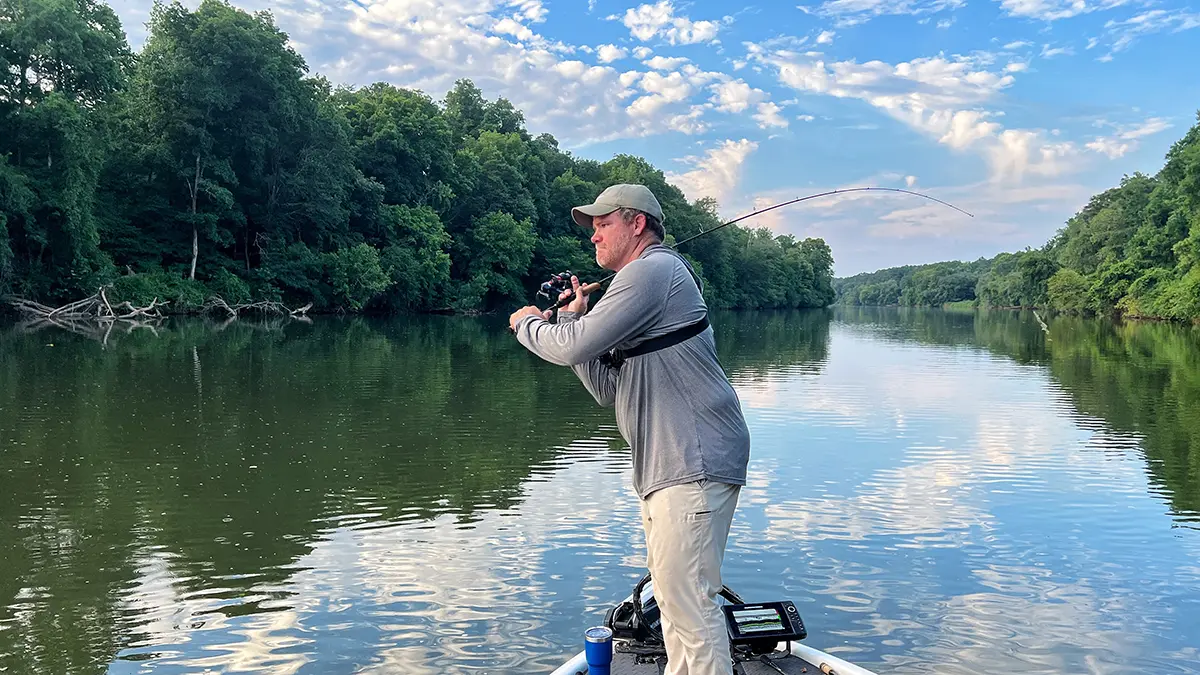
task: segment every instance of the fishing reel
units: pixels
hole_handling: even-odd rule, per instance
[[[559,298],[562,292],[572,290],[571,271],[567,271],[551,275],[549,280],[542,283],[537,295],[544,297],[551,302],[556,302]]]
[[[560,273],[552,274],[549,280],[542,284],[537,295],[544,297],[550,302],[550,306],[545,309],[549,310],[556,310],[566,305],[576,298],[571,278],[574,274],[569,270]],[[585,296],[600,289],[604,281],[611,280],[611,276],[598,282],[580,285],[580,293]],[[559,297],[565,292],[569,293],[564,297]]]

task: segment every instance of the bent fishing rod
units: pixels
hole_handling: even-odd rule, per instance
[[[797,198],[769,206],[744,215],[677,242],[668,248],[676,249],[686,243],[732,224],[786,206],[814,199],[845,193],[872,191],[897,192],[916,196],[933,201],[953,209],[973,218],[972,214],[952,204],[928,195],[907,189],[871,186],[850,188],[836,189]],[[549,291],[554,290],[561,292],[571,289],[570,272],[553,275],[551,281],[543,283],[540,293],[549,297]],[[580,290],[585,294],[589,294],[599,289],[617,274],[614,272],[601,280],[581,286]],[[573,289],[568,295],[554,302],[547,310],[556,310],[571,302],[576,297]]]

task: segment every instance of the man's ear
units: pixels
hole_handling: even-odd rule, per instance
[[[634,235],[639,236],[646,230],[647,224],[646,218],[644,214],[640,213],[635,216],[635,228]]]

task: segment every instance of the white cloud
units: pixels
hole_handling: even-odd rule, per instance
[[[607,65],[632,52],[649,58],[651,52],[608,44],[595,47],[569,45],[540,36],[532,27],[544,22],[548,11],[538,0],[519,0],[499,4],[494,0],[367,0],[349,5],[324,5],[320,33],[306,33],[290,23],[280,25],[299,41],[320,45],[305,56],[312,69],[339,83],[362,86],[379,80],[426,92],[436,99],[451,89],[458,78],[469,78],[490,98],[503,95],[525,114],[529,129],[552,133],[565,143],[577,146],[600,141],[660,134],[667,130],[695,133],[707,128],[697,101],[687,100],[700,91],[693,82],[703,75],[677,75],[670,81]],[[597,64],[585,63],[566,55],[576,51],[596,54]],[[670,22],[663,30],[677,32],[683,29]]]
[[[954,21],[953,19],[949,19],[945,20],[941,20],[935,25],[939,29],[946,29],[953,25]]]
[[[687,114],[680,114],[674,115],[668,118],[665,123],[667,128],[684,134],[693,135],[703,133],[709,130],[710,126],[701,119],[704,110],[703,106],[692,106]]]
[[[647,66],[656,70],[674,70],[685,64],[689,61],[686,57],[671,57],[655,56],[642,62]]]
[[[997,114],[978,107],[1012,84],[1014,76],[990,71],[983,66],[992,57],[929,57],[893,65],[878,61],[865,62],[843,61],[827,65],[819,60],[806,62],[780,52],[773,55],[759,53],[757,59],[777,67],[781,81],[799,90],[862,100],[884,111],[894,118],[957,150],[974,149],[990,163],[993,180],[1019,181],[1028,175],[1053,176],[1072,170],[1078,151],[1071,143],[1049,141],[1041,130],[1006,130],[993,119]]]
[[[750,106],[763,100],[766,96],[761,90],[751,87],[742,80],[736,80],[719,84],[711,87],[715,94],[712,100],[717,109],[723,112],[739,113],[745,110]]]
[[[1032,46],[1032,43],[1028,41],[1016,41],[1005,44],[1002,49],[1009,50],[1014,50],[1019,49],[1025,47]]]
[[[650,56],[654,52],[648,47],[643,46],[639,46],[634,48],[632,53],[636,58],[641,59],[645,59]]]
[[[1164,119],[1155,117],[1148,119],[1140,125],[1129,129],[1123,130],[1120,135],[1125,139],[1135,139],[1161,132],[1174,126]]]
[[[773,102],[765,102],[758,104],[758,112],[751,117],[757,121],[762,128],[775,127],[780,127],[785,128],[789,126],[787,120],[780,115],[781,108]]]
[[[909,108],[915,111],[985,102],[1014,81],[1011,75],[1001,75],[976,68],[972,59],[960,56],[952,60],[940,57],[919,58],[893,65],[878,61],[870,61],[860,64],[854,61],[835,62],[827,65],[821,60],[807,62],[777,59],[767,59],[778,67],[781,80],[794,88],[841,97],[859,98],[885,109]]]
[[[987,148],[994,179],[1019,182],[1027,175],[1049,177],[1061,175],[1074,168],[1072,161],[1077,155],[1079,150],[1070,142],[1051,143],[1047,141],[1043,132],[1039,130],[1017,129],[1006,129],[998,134],[998,143],[993,143]]]
[[[987,113],[971,110],[959,110],[952,113],[935,112],[930,114],[929,123],[930,128],[939,129],[945,127],[945,132],[938,141],[956,149],[962,149],[968,147],[978,140],[991,137],[1000,129],[1000,125],[993,122],[986,121]]]
[[[967,0],[827,0],[814,10],[804,6],[799,7],[803,11],[834,19],[838,25],[849,26],[865,22],[877,16],[890,15],[907,15],[916,16],[950,10],[965,6]]]
[[[719,111],[730,113],[741,113],[754,106],[757,112],[750,117],[758,123],[760,128],[788,128],[788,121],[781,115],[782,107],[767,100],[767,94],[762,90],[752,87],[740,79],[734,80],[711,73],[705,73],[697,70],[697,76],[718,76],[722,80],[709,88],[714,93],[709,102]]]
[[[1138,38],[1152,34],[1167,31],[1174,33],[1200,27],[1200,14],[1178,9],[1167,10],[1155,9],[1134,16],[1122,21],[1109,20],[1105,25],[1106,33],[1110,40],[1110,54],[1124,50],[1136,42]]]
[[[668,181],[680,188],[689,199],[694,200],[706,197],[714,198],[721,203],[739,184],[742,167],[748,156],[757,149],[757,143],[744,138],[739,140],[725,140],[718,147],[708,150],[703,158],[687,157],[680,160],[696,168],[682,174],[668,173],[665,176]]]
[[[504,18],[496,23],[492,28],[492,32],[499,34],[510,34],[522,41],[529,41],[535,38],[534,32],[527,27],[511,18]]]
[[[835,33],[827,30],[820,33],[815,42],[820,45],[832,44]]]
[[[693,90],[691,83],[679,72],[674,72],[664,75],[657,72],[647,72],[640,79],[639,86],[646,94],[634,100],[627,109],[633,117],[646,117],[655,115],[661,108],[668,104],[687,100]]]
[[[803,114],[797,116],[797,119],[802,121],[809,122],[814,121],[815,117],[813,115]]]
[[[1028,69],[1028,64],[1024,63],[1014,62],[1006,65],[1004,69],[1006,73],[1012,73],[1023,72]]]
[[[1130,144],[1113,137],[1099,137],[1089,142],[1085,145],[1089,150],[1106,155],[1111,159],[1119,158],[1128,152],[1131,148]]]
[[[1106,155],[1111,159],[1118,158],[1135,149],[1139,146],[1138,139],[1166,130],[1172,126],[1165,118],[1148,118],[1143,123],[1130,127],[1121,127],[1117,133],[1109,136],[1098,137],[1086,144],[1086,148],[1095,152]]]
[[[917,181],[917,177],[912,175],[905,176],[905,181],[906,187],[910,188],[914,187]]]
[[[648,93],[666,97],[670,101],[683,101],[691,94],[692,90],[691,84],[678,72],[669,73],[665,75],[658,72],[647,72],[642,77],[640,81],[641,88]]]
[[[544,22],[547,12],[540,0],[513,0],[508,3],[509,7],[516,7],[519,11],[519,15],[532,22],[537,23]]]
[[[634,37],[644,42],[659,36],[671,44],[691,44],[714,41],[721,26],[721,22],[705,20],[701,21],[693,21],[686,17],[676,15],[671,0],[661,0],[654,4],[643,4],[635,8],[628,9],[621,20]]]
[[[1033,18],[1045,21],[1053,21],[1117,7],[1133,2],[1133,0],[1001,0],[1000,4],[1009,16]]]
[[[1040,53],[1041,58],[1049,59],[1061,55],[1073,55],[1074,53],[1073,49],[1069,47],[1059,47],[1051,48],[1048,44],[1044,44]]]
[[[597,50],[597,60],[601,63],[609,63],[624,58],[627,54],[626,50],[611,44],[603,44]]]
[[[274,12],[277,16],[286,18],[306,32],[312,32],[321,28],[325,22],[325,16],[320,10],[308,11],[298,11],[285,7],[274,8]]]

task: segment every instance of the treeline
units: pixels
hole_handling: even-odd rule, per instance
[[[0,295],[11,293],[50,303],[90,295],[102,284],[112,284],[116,300],[170,299],[176,309],[197,307],[213,293],[228,301],[271,300],[353,311],[490,310],[526,303],[549,273],[570,269],[586,279],[599,276],[588,234],[573,224],[568,211],[615,182],[645,182],[661,200],[671,243],[721,223],[712,200],[690,202],[644,159],[621,154],[604,163],[572,157],[549,134],[531,135],[520,112],[503,98],[488,102],[470,81],[462,80],[439,102],[421,92],[379,83],[355,90],[307,75],[307,66],[268,13],[246,13],[218,0],[204,0],[194,12],[179,4],[154,4],[143,50],[134,54],[112,8],[94,0],[11,0],[0,4]],[[768,308],[826,306],[833,302],[832,257],[827,244],[731,226],[687,246],[713,307]]]
[[[1041,307],[1070,312],[1178,319],[1200,319],[1200,122],[1170,148],[1164,166],[1154,177],[1138,173],[1124,178],[1119,186],[1096,195],[1043,247],[970,262],[943,262],[930,265],[900,267],[834,280],[837,303],[853,305],[935,305],[967,301],[990,307]]]

